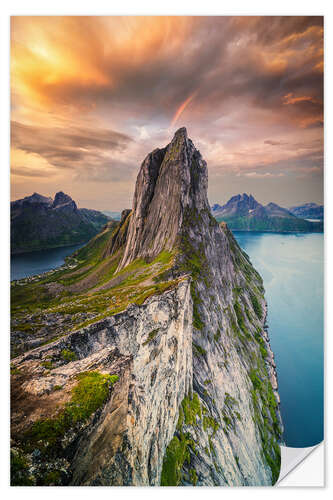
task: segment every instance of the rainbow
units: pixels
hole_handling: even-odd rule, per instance
[[[197,92],[198,91],[196,91],[187,98],[178,108],[175,114],[174,115],[170,125],[171,127],[174,126],[181,115],[188,105],[194,98]]]

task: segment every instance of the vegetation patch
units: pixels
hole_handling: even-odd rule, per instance
[[[268,354],[266,347],[266,345],[264,339],[262,338],[260,329],[258,329],[254,336],[255,338],[255,339],[259,345],[260,351],[263,358],[266,358]]]
[[[76,360],[77,358],[76,354],[72,351],[67,349],[63,349],[61,352],[61,356],[63,360],[67,363],[71,362]]]
[[[214,338],[215,342],[218,342],[221,336],[221,332],[220,329],[217,329],[216,333],[214,334]]]
[[[224,401],[224,405],[222,414],[223,416],[223,420],[226,426],[224,430],[227,434],[228,433],[229,427],[234,429],[237,420],[241,420],[241,415],[233,408],[238,404],[237,400],[233,397],[227,392],[225,394]]]
[[[192,344],[195,349],[195,353],[201,356],[203,356],[207,355],[207,351],[204,348],[197,344],[193,342],[192,343]]]
[[[202,415],[200,402],[197,393],[194,393],[191,399],[190,396],[186,396],[182,401],[181,408],[183,412],[185,425],[197,425],[197,416],[201,421]]]
[[[61,472],[58,470],[53,470],[46,473],[41,480],[42,486],[57,486],[61,485]]]
[[[245,348],[248,348],[248,341],[253,339],[245,324],[243,312],[241,307],[239,303],[235,301],[233,308],[236,315],[237,321],[236,322],[232,313],[229,308],[229,317],[231,328],[235,336],[238,337]]]
[[[180,484],[182,475],[182,468],[186,461],[190,465],[190,446],[194,451],[195,447],[194,442],[189,433],[180,433],[179,436],[174,436],[168,446],[164,455],[161,477],[161,486],[177,486]]]
[[[195,452],[195,443],[190,433],[183,431],[183,425],[192,426],[197,425],[197,417],[201,420],[201,406],[198,396],[195,392],[192,397],[186,396],[182,402],[179,411],[179,417],[176,429],[176,433],[170,442],[166,450],[163,460],[163,464],[161,478],[161,486],[176,486],[180,484],[182,479],[182,469],[185,463],[190,466],[191,458],[190,451]],[[190,479],[193,485],[197,483],[197,477],[195,469],[190,469]]]
[[[219,429],[220,425],[218,421],[213,417],[209,416],[204,416],[203,419],[203,427],[205,432],[207,432],[208,429],[211,428],[213,432],[212,432],[211,436],[214,436],[217,430]]]
[[[225,393],[224,404],[230,408],[232,408],[236,403],[237,405],[237,400],[233,397],[227,392]]]
[[[196,329],[201,330],[203,329],[204,325],[199,312],[199,305],[201,302],[201,300],[197,291],[194,283],[192,281],[191,284],[191,294],[193,305],[193,325]]]
[[[151,262],[147,262],[142,259],[138,259],[127,266],[118,273],[115,273],[122,252],[104,257],[114,230],[109,228],[97,236],[75,254],[75,261],[79,263],[76,267],[74,272],[70,270],[62,270],[56,271],[37,282],[13,285],[11,289],[11,299],[12,317],[15,321],[13,330],[21,331],[40,338],[40,330],[49,324],[49,318],[45,317],[45,313],[54,323],[54,334],[52,339],[48,338],[44,343],[49,343],[71,332],[89,325],[109,315],[116,314],[126,309],[131,302],[141,305],[151,296],[160,294],[174,287],[179,283],[181,279],[162,280],[172,264],[176,253],[164,250]],[[37,320],[27,322],[27,316],[31,313],[38,314]],[[113,278],[115,285],[106,286]],[[73,360],[66,358],[66,363]],[[13,353],[17,351],[14,346]]]
[[[34,482],[33,478],[29,472],[29,464],[27,459],[20,451],[13,449],[11,452],[11,462],[10,466],[11,482],[11,486],[33,486]]]
[[[72,390],[71,400],[65,405],[55,417],[37,420],[23,436],[22,443],[24,451],[29,452],[38,449],[47,456],[58,456],[62,449],[61,442],[66,432],[77,424],[86,422],[91,415],[106,402],[108,397],[110,388],[118,379],[117,375],[102,374],[96,371],[83,372],[76,377],[78,381]]]
[[[272,475],[272,484],[275,484],[279,476],[281,462],[280,449],[278,442],[281,437],[281,431],[278,419],[276,413],[278,405],[270,382],[264,362],[258,366],[257,370],[253,369],[248,373],[253,386],[251,392],[254,411],[254,421],[258,426],[262,442],[262,449],[265,460],[271,469]],[[262,377],[258,374],[262,374]]]
[[[245,324],[243,311],[239,303],[237,302],[235,302],[233,307],[236,314],[238,325],[241,331],[242,331],[246,338],[251,339],[251,335],[249,333],[248,329],[247,329]]]
[[[196,486],[198,479],[198,477],[195,469],[192,468],[190,471],[190,479],[192,483],[193,486]]]
[[[21,373],[21,372],[15,365],[11,365],[10,367],[10,371],[11,375],[20,375]]]
[[[147,340],[143,343],[143,346],[147,345],[149,343],[154,340],[154,339],[158,333],[159,331],[159,329],[155,329],[150,332],[149,332]]]
[[[256,314],[259,319],[262,319],[263,315],[263,313],[261,305],[256,295],[252,293],[251,295],[250,293],[250,299],[254,310]]]
[[[45,361],[41,363],[41,367],[42,366],[47,369],[50,370],[52,370],[54,367],[53,362],[48,360],[49,361]]]

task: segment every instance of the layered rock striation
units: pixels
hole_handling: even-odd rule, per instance
[[[48,287],[42,314],[87,305],[87,311],[97,311],[92,318],[64,332],[58,339],[20,355],[12,360],[12,409],[13,483],[92,485],[272,485],[279,476],[282,429],[274,359],[265,325],[266,309],[262,280],[226,225],[220,226],[211,215],[207,197],[208,174],[206,164],[183,128],[178,130],[170,144],[149,154],[142,164],[137,179],[132,211],[123,212],[120,224],[113,232],[105,230],[75,257],[81,262],[76,272],[59,274],[56,282],[36,284],[37,289]],[[84,382],[90,391],[92,378],[96,385],[94,394],[102,394],[95,406],[85,400],[81,389]],[[23,321],[22,301],[18,310],[17,321]],[[20,304],[20,290],[13,293]]]

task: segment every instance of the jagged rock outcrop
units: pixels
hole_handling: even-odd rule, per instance
[[[265,325],[266,309],[262,280],[226,225],[220,226],[211,215],[207,197],[207,166],[182,127],[166,148],[154,150],[142,163],[136,186],[132,211],[124,212],[119,226],[111,235],[105,230],[76,255],[81,265],[74,273],[60,275],[58,279],[64,293],[63,299],[48,296],[50,311],[98,311],[93,318],[54,342],[30,351],[13,360],[13,410],[12,431],[14,460],[26,463],[14,476],[14,482],[28,477],[35,484],[141,485],[271,485],[277,480],[280,466],[279,443],[282,433],[274,358]],[[92,378],[105,389],[105,376],[118,376],[109,385],[109,392],[87,413],[81,385],[85,382],[90,386]],[[45,426],[55,434],[53,451],[40,445]],[[18,321],[22,321],[22,290],[17,292]],[[52,290],[57,283],[40,283],[35,290]],[[58,408],[61,398],[66,406]],[[89,282],[86,293],[82,284]]]
[[[68,195],[61,191],[56,193],[52,206],[53,209],[59,209],[63,210],[65,209],[73,212],[77,211],[77,206],[74,200]]]
[[[123,258],[118,269],[122,268],[138,257],[151,259],[164,249],[172,249],[177,243],[183,222],[185,210],[195,207],[198,211],[208,207],[207,192],[208,177],[206,164],[190,139],[188,139],[186,129],[181,127],[176,133],[172,141],[167,147],[149,154],[142,164],[137,180],[133,204],[133,214],[129,224],[128,235]]]
[[[22,199],[17,200],[13,202],[11,202],[11,208],[20,207],[23,205],[28,204],[26,205],[33,204],[38,204],[45,205],[49,206],[52,205],[53,201],[51,197],[46,197],[35,192],[30,196],[25,197]]]
[[[241,195],[239,194],[232,197],[229,200],[224,206],[219,206],[217,203],[212,209],[213,214],[221,216],[225,215],[232,216],[240,216],[247,215],[253,211],[261,206],[254,198],[251,194],[249,195],[244,193]]]

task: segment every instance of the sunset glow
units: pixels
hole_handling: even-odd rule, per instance
[[[120,210],[131,205],[134,181],[140,164],[149,152],[168,143],[176,128],[184,126],[208,163],[210,202],[225,202],[228,197],[239,192],[252,192],[261,202],[273,201],[283,205],[322,200],[323,136],[323,18],[317,17],[13,17],[11,23],[11,148],[12,200],[36,192],[53,196],[58,189],[67,192],[82,206],[99,209]]]

